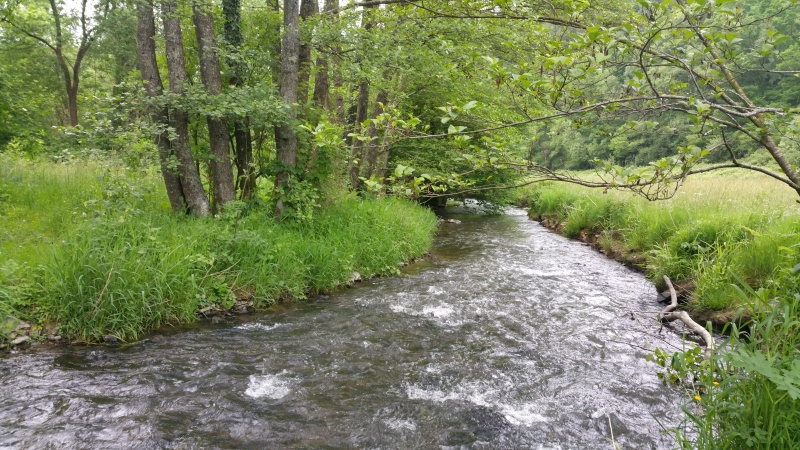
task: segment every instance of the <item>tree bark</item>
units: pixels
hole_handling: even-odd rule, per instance
[[[211,157],[210,166],[213,182],[214,211],[220,211],[226,203],[236,199],[228,136],[228,130],[226,122],[223,118],[208,116],[207,121]],[[215,96],[221,94],[221,77],[219,60],[216,51],[216,42],[211,14],[195,1],[193,5],[193,18],[198,46],[201,79],[206,89],[210,95]]]
[[[314,106],[325,110],[329,110],[331,105],[330,99],[329,88],[328,63],[327,59],[323,56],[319,56],[316,61],[317,73],[315,77],[315,83],[313,97]]]
[[[283,101],[290,106],[290,112],[287,121],[276,127],[275,132],[277,158],[280,168],[275,178],[275,189],[277,196],[275,215],[279,217],[286,211],[285,197],[292,172],[296,165],[298,143],[296,134],[293,128],[293,122],[297,116],[296,109],[298,80],[300,44],[299,25],[299,0],[284,0],[284,32],[281,44],[281,66],[280,93]]]
[[[192,155],[189,143],[188,113],[179,108],[171,108],[171,124],[175,131],[175,138],[171,144],[179,163],[178,168],[185,198],[190,212],[198,217],[207,217],[210,213],[210,206],[201,181],[199,172]],[[176,0],[165,0],[162,4],[165,39],[166,43],[165,48],[169,77],[170,92],[176,96],[182,96],[184,92],[184,85],[187,79],[182,33]]]
[[[237,173],[237,181],[236,185],[241,199],[251,199],[256,189],[256,175],[254,166],[251,134],[248,117],[235,119],[234,126],[234,137]],[[227,62],[233,73],[229,80],[230,86],[243,87],[246,74],[244,66],[239,58],[243,40],[241,29],[241,5],[240,0],[223,0],[223,13],[225,17],[224,30],[224,37],[229,50],[233,55]]]
[[[155,22],[152,2],[142,1],[137,4],[138,13],[137,28],[137,48],[139,67],[143,82],[148,95],[152,99],[158,99],[163,93],[163,87],[156,60],[155,39]],[[171,208],[175,212],[182,212],[186,206],[178,173],[173,169],[172,154],[167,131],[155,132],[154,141],[158,149],[161,171]],[[151,112],[151,120],[153,124],[165,127],[168,123],[168,113],[166,108],[153,108]]]
[[[311,45],[310,32],[306,39],[302,39],[299,52],[298,98],[297,102],[302,107],[308,103],[311,71],[311,55],[312,49]],[[300,18],[304,22],[319,12],[318,7],[317,0],[301,0],[300,11]]]
[[[79,82],[77,79],[73,79],[74,82],[72,84],[67,81],[66,85],[67,91],[68,112],[69,114],[70,126],[74,127],[79,125],[78,108],[78,101],[77,90]]]

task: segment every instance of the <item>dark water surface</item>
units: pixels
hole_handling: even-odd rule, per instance
[[[678,336],[658,335],[656,291],[645,279],[579,243],[569,241],[527,220],[519,209],[499,217],[460,215],[461,225],[445,225],[436,240],[433,260],[411,266],[408,277],[373,280],[328,297],[276,308],[265,314],[218,325],[200,325],[159,333],[126,348],[61,348],[36,351],[0,359],[0,448],[349,448],[612,449],[608,422],[620,447],[637,449],[670,448],[673,441],[663,436],[658,421],[671,425],[679,418],[680,393],[660,384],[643,348],[679,343]]]

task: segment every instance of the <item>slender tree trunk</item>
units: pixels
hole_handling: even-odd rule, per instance
[[[368,179],[373,175],[378,159],[378,155],[380,150],[378,141],[377,140],[379,134],[377,127],[373,122],[369,126],[368,135],[370,139],[367,144],[367,149],[362,166],[362,176]],[[384,90],[380,90],[377,95],[375,105],[373,111],[373,118],[376,118],[383,113],[383,105],[385,105],[388,100],[388,93]]]
[[[328,63],[327,59],[323,56],[319,56],[316,61],[317,73],[315,77],[315,83],[313,97],[314,104],[319,108],[329,110],[331,105],[330,99],[329,88]]]
[[[77,94],[78,80],[76,79],[72,85],[71,89],[68,85],[67,92],[68,108],[70,123],[71,126],[76,126],[79,124],[78,111],[78,98]]]
[[[353,132],[358,133],[362,132],[361,128],[363,123],[367,118],[369,102],[369,81],[366,79],[362,79],[358,86],[358,90],[355,121],[350,122],[351,117],[348,113],[348,123],[352,128]],[[360,189],[359,172],[359,168],[362,163],[364,142],[360,140],[352,141],[351,154],[349,168],[349,179],[352,189]],[[371,6],[363,9],[362,14],[362,23],[365,31],[368,32],[372,29],[374,25],[369,16],[369,9]]]
[[[185,198],[190,212],[199,217],[207,217],[210,213],[210,205],[201,181],[199,171],[196,165],[190,149],[189,140],[188,113],[178,108],[172,108],[171,122],[176,136],[172,143],[173,148],[179,163],[178,168]],[[162,3],[165,40],[166,59],[169,75],[170,91],[175,95],[180,96],[184,94],[184,85],[187,79],[182,33],[176,0],[166,0]]]
[[[237,178],[237,187],[241,199],[250,199],[255,191],[256,185],[256,177],[254,165],[251,134],[248,117],[237,119],[234,123],[234,139],[236,154]],[[224,32],[225,40],[228,46],[228,52],[234,54],[228,61],[228,65],[232,70],[233,74],[229,79],[230,85],[240,87],[244,85],[245,73],[244,67],[239,58],[243,40],[241,29],[241,7],[240,0],[223,0],[223,13],[225,17]]]
[[[296,118],[296,109],[294,105],[297,101],[300,42],[299,29],[299,5],[298,0],[284,0],[284,32],[281,47],[281,66],[280,93],[284,102],[290,106],[290,113],[287,121],[276,127],[275,131],[277,160],[281,167],[276,175],[275,182],[275,188],[277,195],[275,211],[276,216],[282,215],[286,211],[285,196],[291,174],[296,165],[298,142],[293,126],[293,122]]]
[[[273,62],[271,69],[272,69],[273,82],[278,85],[280,85],[281,73],[281,59],[282,47],[281,39],[282,41],[281,27],[280,23],[276,23],[275,28],[275,39],[272,44]],[[280,5],[281,0],[273,0],[273,9],[276,14],[280,14]]]
[[[139,68],[144,85],[149,97],[154,100],[163,94],[163,87],[157,64],[155,45],[155,24],[153,6],[148,0],[137,3],[138,14],[137,39],[137,45]],[[155,134],[154,139],[159,152],[159,157],[162,176],[164,180],[167,194],[173,212],[182,212],[186,206],[179,177],[173,166],[172,155],[167,131],[162,131]],[[153,124],[166,126],[168,122],[168,114],[166,108],[154,108],[151,112],[151,120]]]
[[[308,103],[310,78],[311,74],[311,54],[312,50],[311,43],[311,30],[306,30],[308,33],[305,39],[302,39],[300,47],[299,56],[298,96],[298,104],[302,107]],[[319,12],[318,7],[317,0],[301,0],[300,11],[300,18],[304,22]]]
[[[329,73],[328,60],[325,56],[320,54],[316,61],[317,72],[315,78],[315,82],[313,98],[315,106],[327,110],[331,110]],[[326,13],[334,17],[338,16],[338,0],[325,0],[324,9]]]
[[[353,129],[358,132],[362,132],[362,126],[367,117],[369,102],[369,83],[363,80],[359,85],[358,89],[357,108],[357,112]],[[359,189],[360,185],[359,175],[360,167],[363,163],[363,156],[364,141],[356,139],[353,142],[351,157],[351,162],[349,170],[350,184],[353,189]]]
[[[54,51],[61,70],[65,86],[65,90],[67,97],[67,106],[70,126],[77,126],[79,123],[78,117],[77,94],[79,82],[72,76],[77,72],[71,73],[69,66],[63,53],[63,35],[61,23],[61,12],[58,7],[56,0],[50,0],[51,16],[53,17],[55,29],[55,45],[49,45]],[[78,58],[82,57],[79,51]]]
[[[79,125],[78,114],[77,96],[79,80],[73,76],[79,72],[71,70],[62,51],[61,44],[60,19],[56,19],[57,33],[57,45],[54,50],[62,75],[65,87],[65,91],[67,98],[67,108],[70,126],[75,126]],[[55,18],[60,17],[54,12],[53,14]],[[77,65],[77,70],[80,71],[80,65]]]
[[[207,120],[210,148],[212,158],[209,165],[213,181],[214,210],[220,211],[226,203],[236,199],[228,138],[228,128],[225,120],[221,118],[208,116]],[[200,61],[201,80],[209,94],[215,96],[221,94],[221,77],[219,61],[216,51],[216,42],[211,14],[206,11],[195,1],[193,5],[193,18],[198,45],[198,54]]]

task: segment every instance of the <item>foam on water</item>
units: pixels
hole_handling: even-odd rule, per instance
[[[277,324],[267,325],[262,323],[256,322],[250,322],[239,325],[234,328],[238,329],[252,331],[271,331],[276,329],[286,324],[275,323]]]
[[[291,393],[291,382],[280,375],[271,375],[250,375],[247,389],[245,391],[245,395],[254,398],[259,398],[280,399]]]
[[[437,306],[427,306],[422,309],[422,314],[426,316],[431,316],[437,318],[444,318],[449,316],[453,314],[454,310],[452,308],[445,306],[439,305]]]
[[[497,390],[480,383],[466,383],[449,392],[437,389],[427,389],[412,385],[406,386],[406,393],[409,399],[424,400],[440,403],[451,401],[458,401],[467,402],[494,410],[502,414],[510,424],[521,426],[529,426],[538,422],[548,422],[547,418],[539,412],[536,404],[517,404],[504,402]]]
[[[391,429],[399,431],[403,430],[416,431],[417,427],[416,423],[410,420],[396,419],[386,419],[385,422],[387,426]]]

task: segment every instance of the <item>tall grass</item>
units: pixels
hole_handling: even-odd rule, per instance
[[[561,184],[538,185],[524,193],[532,216],[546,216],[562,222],[564,233],[572,238],[585,231],[605,237],[601,242],[629,254],[645,254],[648,258],[647,273],[659,286],[664,274],[678,282],[688,282],[696,287],[696,294],[690,306],[697,312],[732,311],[741,305],[732,287],[735,282],[734,274],[740,276],[753,288],[767,287],[780,267],[794,265],[791,254],[784,249],[800,244],[800,206],[794,203],[793,192],[768,179],[707,177],[691,182],[670,201],[650,202],[622,193],[609,193]]]
[[[354,270],[365,276],[395,273],[400,262],[426,252],[437,224],[435,216],[424,208],[403,200],[383,198],[368,200],[346,197],[322,207],[306,220],[277,222],[265,208],[245,206],[242,213],[228,214],[215,219],[199,220],[169,213],[156,175],[110,171],[99,167],[16,162],[2,169],[3,202],[0,206],[0,234],[4,238],[0,248],[0,313],[40,323],[55,322],[60,332],[73,339],[92,342],[110,335],[128,341],[157,326],[195,321],[199,311],[217,305],[228,308],[238,299],[249,299],[262,308],[280,300],[331,290],[346,283]]]

